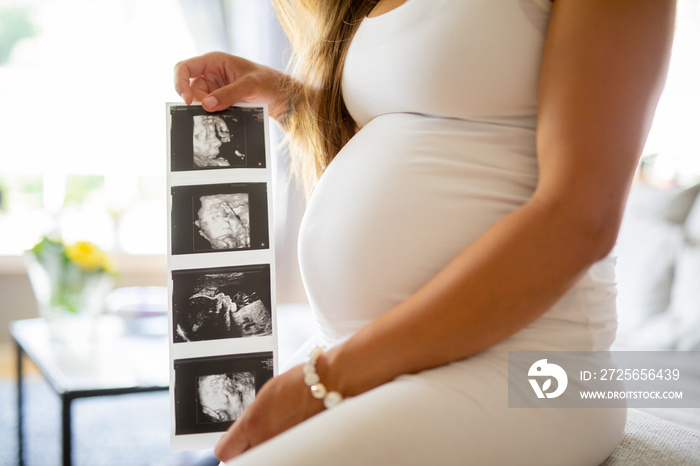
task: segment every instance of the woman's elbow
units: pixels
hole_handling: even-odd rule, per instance
[[[580,258],[582,265],[586,266],[604,258],[613,250],[616,242],[623,211],[610,203],[595,205],[579,198],[568,198],[564,196],[551,196],[537,195],[532,199],[545,210],[555,230],[561,232],[560,240],[566,245],[566,249]]]
[[[585,245],[583,249],[588,261],[592,263],[602,259],[609,255],[615,246],[618,234],[621,219],[621,215],[615,212],[603,212],[599,211],[588,215],[580,214],[576,223],[577,235],[581,244]]]
[[[610,254],[615,246],[619,229],[619,223],[612,223],[604,227],[599,231],[594,239],[595,248],[594,249],[593,261],[595,262],[604,258]]]

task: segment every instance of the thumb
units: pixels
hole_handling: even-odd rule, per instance
[[[259,80],[251,77],[250,75],[246,75],[239,78],[235,81],[212,92],[203,98],[201,102],[204,109],[211,112],[223,110],[238,103],[269,103],[268,99],[261,98],[262,92],[261,84]]]
[[[220,439],[216,445],[214,451],[216,458],[223,462],[227,461],[242,453],[250,448],[250,443],[246,437],[245,432],[237,427],[241,422],[243,416],[245,415],[245,411],[224,434]]]
[[[216,96],[212,93],[202,99],[202,105],[205,110],[212,112],[220,110],[229,107],[224,105],[220,105],[219,101]]]

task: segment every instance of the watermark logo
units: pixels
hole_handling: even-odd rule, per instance
[[[568,384],[568,378],[566,372],[559,366],[555,364],[547,362],[547,359],[540,359],[531,366],[528,372],[528,377],[535,377],[528,379],[538,398],[555,398],[559,396],[565,391]],[[552,392],[548,392],[552,384],[552,379],[556,379],[557,383],[556,389]],[[541,386],[538,381],[543,378]]]
[[[510,351],[508,355],[508,407],[515,408],[700,408],[700,351]]]

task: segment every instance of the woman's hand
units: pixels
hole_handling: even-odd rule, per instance
[[[308,388],[304,382],[301,366],[298,366],[268,381],[259,392],[254,401],[233,424],[216,445],[215,452],[217,458],[221,461],[226,461],[261,443],[317,414],[323,410],[323,402],[312,397]]]
[[[271,117],[277,118],[286,110],[288,75],[278,70],[252,62],[242,58],[219,52],[213,52],[179,62],[174,68],[174,88],[188,105],[194,102],[201,102],[204,109],[208,111],[219,111],[238,103],[251,103],[268,104]]]

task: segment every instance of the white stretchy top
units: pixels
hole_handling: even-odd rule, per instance
[[[410,296],[486,230],[531,197],[538,178],[535,138],[537,88],[541,54],[551,5],[549,0],[410,0],[388,13],[362,22],[349,48],[343,76],[343,94],[348,110],[361,129],[338,154],[322,176],[313,193],[301,226],[299,245],[300,264],[307,293],[326,345],[337,343]],[[528,328],[536,333],[520,332],[518,345],[565,349],[606,349],[615,337],[614,260],[609,258],[597,264],[556,306]]]

